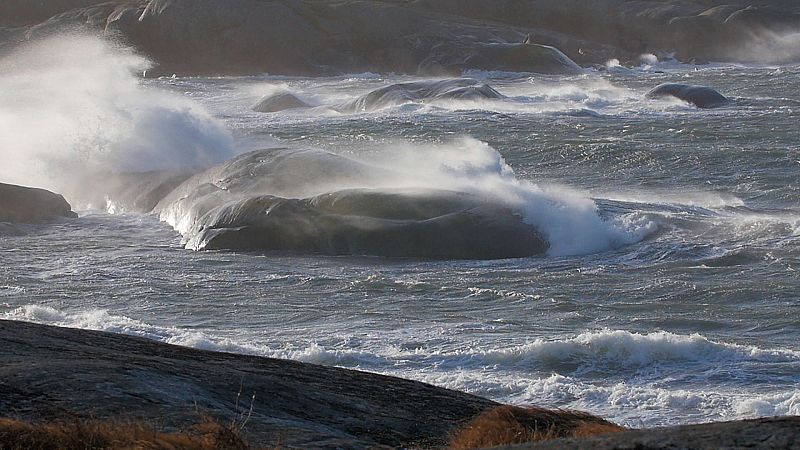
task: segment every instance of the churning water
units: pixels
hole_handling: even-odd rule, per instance
[[[20,226],[15,234],[0,237],[0,315],[6,318],[127,333],[182,345],[287,358],[396,375],[466,391],[504,402],[583,409],[633,427],[769,415],[800,414],[800,182],[800,67],[688,66],[646,58],[647,64],[630,70],[616,65],[568,78],[506,73],[467,73],[496,88],[506,99],[412,103],[351,115],[325,108],[383,86],[414,78],[368,74],[316,79],[276,77],[139,79],[131,75],[147,63],[124,49],[76,37],[94,55],[80,60],[67,39],[55,52],[35,47],[0,61],[0,150],[3,180],[64,191],[81,212],[81,219],[42,226]],[[517,201],[528,222],[539,227],[552,243],[547,256],[489,261],[453,261],[191,251],[174,228],[155,217],[80,203],[80,192],[94,188],[81,180],[82,169],[135,170],[203,166],[249,150],[275,147],[317,148],[387,167],[405,175],[397,184],[488,192]],[[642,96],[663,81],[708,85],[734,100],[730,106],[709,110]],[[319,108],[264,114],[250,110],[262,95],[286,90]]]

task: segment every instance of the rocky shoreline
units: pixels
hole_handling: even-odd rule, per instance
[[[435,447],[444,445],[452,428],[496,404],[490,400],[417,382],[374,374],[284,360],[206,351],[164,344],[137,337],[85,330],[61,328],[14,321],[0,321],[0,415],[35,421],[74,415],[99,419],[137,420],[155,423],[168,430],[180,429],[197,422],[201,415],[207,414],[223,422],[249,417],[244,430],[253,446],[279,445],[285,448],[372,448],[377,446],[400,447]]]
[[[685,62],[721,61],[771,63],[798,61],[800,54],[792,36],[800,29],[800,5],[790,0],[684,0],[658,1],[592,0],[551,1],[547,0],[391,0],[382,1],[246,0],[64,0],[49,2],[14,0],[0,4],[0,50],[19,42],[77,27],[117,37],[147,55],[157,65],[147,75],[241,75],[267,73],[281,75],[319,76],[370,71],[425,75],[458,74],[465,69],[525,71],[547,73],[571,73],[571,62],[558,62],[561,52],[582,66],[603,64],[611,58],[634,64],[643,53],[670,55]]]
[[[103,332],[55,327],[0,319],[0,416],[32,421],[49,420],[67,415],[96,419],[137,420],[155,424],[166,430],[182,429],[196,422],[202,413],[224,421],[246,421],[245,430],[253,446],[280,445],[284,448],[433,448],[445,446],[452,432],[480,413],[499,405],[490,400],[409,380],[350,370],[268,358],[206,351],[160,343],[141,338]],[[507,448],[555,449],[574,448],[620,449],[667,449],[758,448],[789,449],[800,445],[800,417],[785,417],[626,432],[581,439],[561,439]]]

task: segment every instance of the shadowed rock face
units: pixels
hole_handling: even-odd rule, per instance
[[[532,443],[493,447],[497,450],[615,450],[626,449],[649,450],[675,450],[682,449],[705,450],[733,449],[772,450],[796,450],[800,441],[800,417],[792,416],[766,418],[649,429],[635,430],[584,438],[557,439]]]
[[[694,105],[700,108],[716,108],[730,103],[730,100],[715,90],[704,86],[668,83],[657,86],[645,95],[649,98],[656,98],[673,97]]]
[[[533,227],[522,222],[521,217],[508,208],[499,207],[464,194],[442,191],[426,191],[422,192],[347,190],[304,199],[286,199],[268,196],[249,198],[211,210],[204,218],[210,224],[195,237],[196,249],[277,250],[334,255],[369,255],[393,257],[414,257],[448,259],[493,259],[530,256],[544,253],[549,247]]]
[[[433,81],[425,81],[394,84],[375,90],[364,95],[351,102],[333,108],[341,112],[367,112],[412,102],[422,102],[438,100],[466,100],[499,99],[505,97],[490,86],[468,78],[457,78]]]
[[[253,106],[252,111],[268,113],[277,112],[289,109],[304,108],[310,107],[310,105],[289,92],[282,92],[265,96],[257,104]]]
[[[162,218],[183,232],[191,249],[227,249],[261,251],[284,251],[338,255],[368,255],[398,257],[489,259],[530,256],[545,253],[549,246],[534,227],[523,222],[522,217],[508,206],[470,194],[434,189],[399,189],[379,186],[394,175],[386,170],[322,151],[281,149],[251,152],[191,177],[156,206]]]
[[[796,49],[783,49],[773,54],[761,51],[774,40],[774,34],[800,30],[800,4],[790,0],[768,0],[753,8],[750,0],[629,1],[625,0],[389,0],[378,2],[355,0],[336,1],[184,0],[60,0],[56,1],[12,0],[0,3],[0,27],[22,26],[17,34],[0,29],[0,40],[45,34],[62,27],[78,24],[118,35],[141,50],[160,66],[150,74],[251,74],[324,75],[367,71],[438,75],[466,69],[501,70],[552,73],[574,73],[570,59],[584,65],[602,63],[611,58],[634,62],[642,52],[675,52],[682,60],[791,61],[800,57]],[[527,34],[540,46],[519,44]],[[557,46],[565,55],[546,46]]]
[[[574,75],[583,73],[582,69],[566,55],[554,47],[525,42],[523,43],[481,43],[469,46],[456,45],[444,45],[436,49],[433,55],[423,62],[421,66],[432,71],[434,67],[446,73],[456,73],[469,69],[475,69],[491,71],[526,72],[556,75]]]
[[[0,183],[0,222],[25,223],[38,223],[59,218],[74,218],[78,216],[71,211],[71,207],[61,195],[42,189],[25,187]]]
[[[416,382],[374,374],[276,359],[211,352],[169,345],[129,336],[0,320],[0,415],[35,420],[50,418],[86,417],[118,420],[135,419],[170,429],[183,429],[198,422],[201,414],[210,413],[223,423],[249,416],[244,432],[255,447],[306,448],[373,448],[382,445],[398,448],[438,446],[445,444],[449,430],[456,425],[497,404],[485,399]],[[247,413],[253,395],[251,415]]]

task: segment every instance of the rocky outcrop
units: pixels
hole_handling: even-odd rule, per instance
[[[545,253],[550,246],[532,225],[524,223],[520,214],[501,202],[467,193],[428,188],[394,188],[395,182],[403,184],[399,174],[345,157],[314,149],[272,149],[247,153],[190,178],[161,201],[155,208],[162,218],[183,233],[189,248],[264,251],[285,251],[334,255],[361,255],[455,259],[491,259],[530,256]]]
[[[293,94],[288,92],[280,92],[274,94],[268,95],[259,100],[257,104],[253,106],[252,111],[268,113],[283,111],[288,109],[307,108],[311,106]]]
[[[148,74],[254,74],[321,75],[368,71],[419,74],[451,74],[464,69],[501,70],[550,73],[576,73],[572,60],[584,65],[602,63],[611,58],[634,62],[641,53],[674,52],[681,60],[780,61],[798,60],[800,54],[794,41],[781,38],[800,28],[800,5],[788,0],[637,1],[613,0],[491,0],[390,0],[378,2],[355,0],[332,2],[304,0],[269,1],[255,0],[113,0],[62,0],[51,2],[14,0],[0,4],[0,26],[16,27],[30,38],[77,24],[119,36],[148,55],[158,66]],[[22,35],[10,28],[0,29],[0,39],[15,39]],[[529,45],[520,44],[530,35]]]
[[[730,103],[729,99],[713,89],[708,87],[695,85],[690,85],[675,83],[666,83],[658,86],[649,91],[646,95],[649,98],[675,98],[701,108],[716,108]]]
[[[38,223],[60,218],[76,218],[76,214],[72,212],[71,207],[61,195],[42,189],[0,183],[0,222],[25,223]]]
[[[431,55],[420,66],[424,71],[457,74],[469,69],[475,69],[491,71],[523,72],[556,75],[574,75],[583,73],[582,69],[567,56],[555,47],[531,43],[528,36],[525,43],[479,43],[466,46],[455,43],[441,45],[433,50]]]
[[[478,397],[417,382],[363,372],[276,359],[205,351],[165,344],[130,336],[0,320],[0,417],[11,417],[30,421],[87,418],[123,423],[129,419],[150,424],[164,431],[184,430],[208,414],[223,423],[235,422],[236,426],[244,425],[244,433],[255,448],[278,445],[282,448],[424,448],[445,446],[452,433],[486,410],[497,411],[498,404]],[[495,448],[510,450],[608,450],[625,449],[662,450],[693,449],[697,450],[736,449],[790,450],[800,445],[800,416],[759,419],[628,431],[583,438],[558,439]],[[587,414],[533,409],[534,420],[557,424],[575,416],[579,423],[603,421]]]
[[[499,450],[619,450],[625,449],[648,450],[681,450],[685,449],[702,450],[735,449],[764,450],[791,450],[800,448],[800,417],[794,416],[735,421],[673,427],[637,430],[579,439],[559,439],[535,443],[496,447]]]
[[[60,328],[0,320],[0,415],[32,420],[60,418],[73,416],[120,420],[135,419],[169,430],[181,429],[198,422],[200,414],[210,414],[224,423],[248,417],[244,430],[254,447],[278,445],[282,448],[355,448],[439,446],[444,444],[452,427],[497,404],[485,399],[416,382],[374,374],[276,359],[211,352],[163,344],[139,338],[92,331]]]
[[[348,113],[367,112],[414,102],[422,103],[439,100],[469,100],[500,99],[505,97],[489,85],[467,78],[450,79],[392,84],[375,90],[363,95],[352,101],[332,107],[338,111]]]

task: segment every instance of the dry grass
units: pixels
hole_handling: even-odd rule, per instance
[[[583,412],[567,410],[554,410],[532,407],[501,406],[480,414],[451,435],[450,448],[455,450],[464,449],[473,449],[567,437],[586,437],[609,433],[624,431],[624,428],[593,415]]]
[[[153,427],[140,423],[74,419],[65,421],[57,421],[42,423],[33,423],[4,418],[0,418],[0,450],[174,450],[246,450],[251,449],[240,435],[236,427],[222,425],[211,419],[205,419],[201,422],[180,433],[163,433],[155,431]]]

